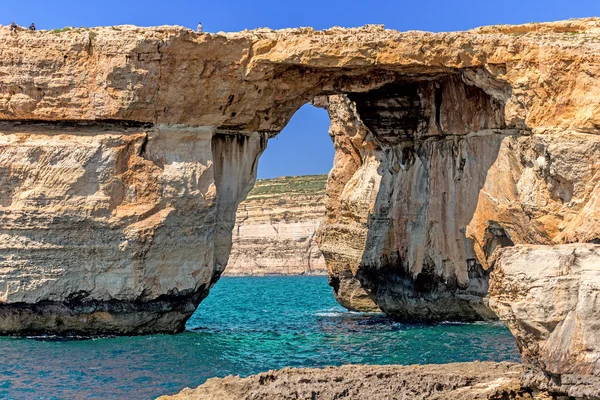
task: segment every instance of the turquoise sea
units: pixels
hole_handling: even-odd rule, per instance
[[[347,312],[335,302],[325,277],[226,277],[219,281],[188,323],[188,331],[183,334],[71,340],[48,337],[24,338],[0,338],[0,399],[152,399],[162,394],[174,393],[187,386],[194,387],[215,376],[246,375],[287,366],[314,367],[352,363],[389,364],[441,363],[479,360],[518,361],[518,354],[514,340],[508,330],[498,323],[415,325],[393,322],[382,315]]]

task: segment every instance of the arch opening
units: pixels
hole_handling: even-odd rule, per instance
[[[310,104],[326,109],[331,123],[329,132],[335,151],[333,167],[329,174],[326,197],[326,215],[313,239],[325,260],[330,284],[339,303],[350,310],[373,311],[381,309],[391,316],[401,320],[475,320],[495,318],[482,299],[487,295],[489,274],[479,262],[467,229],[477,207],[479,190],[483,187],[488,171],[496,160],[504,140],[519,133],[504,122],[504,111],[507,88],[492,80],[482,80],[476,70],[422,75],[386,75],[385,79],[367,79],[362,85],[356,82],[356,77],[323,85]],[[293,215],[278,204],[282,215],[261,222],[272,238],[281,234],[280,224]],[[289,122],[283,110],[300,102],[298,98],[278,105],[280,115],[271,115],[275,119]],[[246,224],[251,213],[243,203],[238,210],[237,221]],[[244,261],[269,275],[268,269],[256,262],[264,255],[257,254]],[[278,136],[272,132],[265,133],[269,143],[277,144],[286,134],[285,130]],[[240,238],[245,228],[233,227],[234,242]],[[256,191],[269,191],[260,179]],[[241,259],[234,251],[229,260],[230,264]],[[277,153],[275,159],[287,161],[287,156]],[[269,148],[266,150],[261,161],[268,160]],[[298,132],[287,137],[303,138]],[[298,242],[312,242],[301,238]]]
[[[325,192],[327,176],[333,164],[334,150],[328,133],[330,124],[327,111],[308,103],[298,109],[281,133],[270,139],[259,160],[256,183],[246,198],[238,207],[232,235],[232,249],[224,275],[230,276],[255,275],[327,275],[325,261],[316,241],[317,228],[325,215]]]

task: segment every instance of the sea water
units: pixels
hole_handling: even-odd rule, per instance
[[[159,395],[175,393],[184,388],[198,386],[211,377],[222,377],[230,374],[243,376],[286,366],[301,367],[319,367],[352,363],[367,364],[415,364],[456,362],[480,360],[499,361],[518,361],[518,354],[514,340],[509,331],[499,323],[413,325],[391,321],[383,315],[347,312],[335,302],[325,277],[225,277],[218,282],[187,324],[187,331],[181,334],[68,340],[50,337],[20,338],[0,338],[0,399],[153,399]]]

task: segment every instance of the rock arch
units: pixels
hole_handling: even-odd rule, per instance
[[[369,297],[391,315],[404,319],[475,319],[489,317],[484,301],[488,271],[495,260],[486,253],[489,221],[496,221],[513,243],[591,242],[600,236],[593,218],[596,194],[593,184],[597,167],[587,162],[577,169],[569,168],[571,159],[593,159],[597,154],[598,101],[581,93],[595,89],[597,61],[594,42],[582,42],[574,51],[572,34],[593,32],[595,21],[516,27],[492,27],[457,33],[395,32],[374,25],[356,29],[257,31],[228,34],[201,34],[175,27],[74,30],[58,34],[43,32],[20,36],[0,31],[2,54],[0,96],[2,189],[0,207],[2,229],[0,288],[0,332],[12,334],[40,333],[137,333],[182,331],[186,320],[225,268],[236,207],[253,185],[257,162],[267,140],[277,134],[301,105],[311,100],[329,109],[337,155],[329,186],[328,218],[320,234],[321,247],[327,254],[339,300],[352,307],[354,299]]]

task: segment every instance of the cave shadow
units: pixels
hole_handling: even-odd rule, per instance
[[[374,150],[364,157],[373,157],[378,164],[375,178],[362,170],[363,175],[380,181],[373,208],[367,217],[364,250],[356,274],[347,269],[345,276],[333,277],[331,283],[335,291],[339,290],[340,280],[356,280],[369,297],[390,317],[406,322],[471,321],[495,319],[495,314],[486,306],[490,269],[485,269],[478,261],[471,239],[467,239],[466,230],[478,207],[480,194],[488,179],[488,172],[498,160],[504,143],[519,134],[506,126],[504,119],[504,102],[486,93],[483,89],[466,83],[454,75],[422,80],[399,81],[365,93],[349,93],[348,98],[355,103],[358,117],[369,131]],[[489,255],[498,247],[513,245],[509,235],[496,221],[489,221],[483,246]]]
[[[328,109],[332,125],[330,133],[336,147],[336,157],[341,153],[351,154],[355,168],[349,175],[345,170],[342,185],[335,175],[336,163],[328,181],[328,209],[323,226],[346,223],[351,212],[336,220],[335,202],[342,208],[340,197],[345,185],[352,179],[354,187],[364,178],[376,180],[373,208],[365,218],[361,248],[354,249],[361,253],[357,268],[344,263],[341,249],[329,249],[330,284],[339,302],[347,308],[362,309],[343,302],[344,294],[340,293],[341,281],[356,281],[369,299],[390,316],[405,321],[434,321],[445,320],[474,321],[496,317],[485,304],[490,270],[480,264],[466,230],[477,209],[480,192],[488,180],[488,172],[497,161],[504,142],[520,133],[504,121],[505,104],[511,93],[510,87],[493,79],[483,70],[454,70],[424,74],[377,73],[344,78],[332,83],[326,73],[294,69],[290,79],[301,73],[303,79],[315,80],[315,89],[285,103],[279,103],[267,112],[270,119],[274,115],[286,125],[292,116],[287,114],[291,108],[297,110],[308,101]],[[501,225],[491,221],[482,246],[493,251],[496,247],[513,244],[511,238]],[[342,97],[352,105],[356,120],[347,126],[332,127],[335,121],[348,116],[334,114],[330,101],[334,96]],[[361,125],[367,131],[360,144],[352,136],[341,150],[335,130],[354,129]],[[233,221],[229,221],[223,231],[230,235]],[[475,75],[487,77],[476,82],[468,78]],[[279,132],[269,132],[266,139],[271,139]],[[337,258],[333,274],[330,262]],[[245,187],[253,187],[254,177]],[[377,171],[364,171],[367,165]],[[288,72],[283,71],[276,76],[280,78]],[[229,209],[238,207],[236,201]]]

